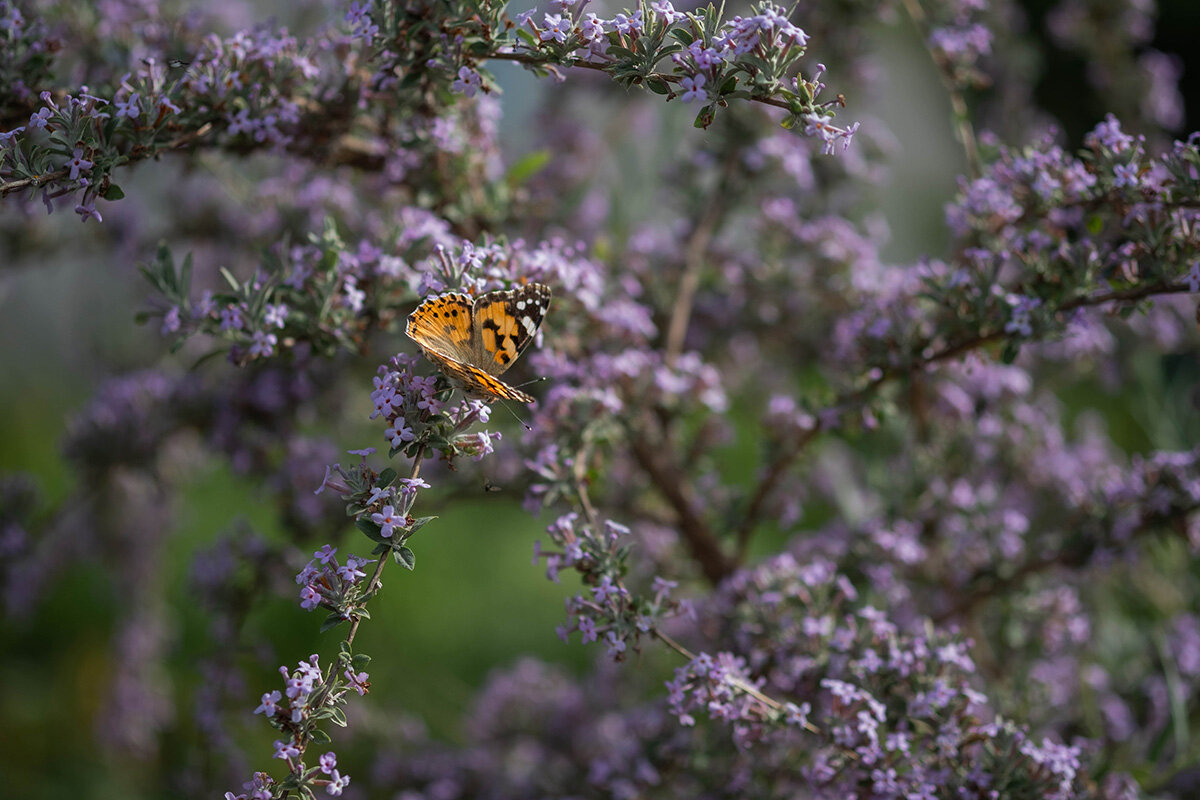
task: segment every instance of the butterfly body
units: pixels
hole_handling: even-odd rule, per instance
[[[449,293],[426,299],[409,317],[405,332],[421,347],[427,357],[470,397],[490,401],[498,399],[533,402],[533,397],[505,383],[497,377],[510,367],[534,338],[549,306],[552,291],[544,284],[532,283],[514,289],[489,292],[474,298],[462,293]]]

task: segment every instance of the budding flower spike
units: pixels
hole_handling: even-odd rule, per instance
[[[498,399],[532,403],[534,398],[497,378],[510,367],[534,338],[549,306],[552,291],[544,284],[532,283],[510,290],[491,291],[474,298],[462,293],[450,293],[426,299],[409,317],[405,332],[420,346],[426,357],[470,397],[490,402]]]

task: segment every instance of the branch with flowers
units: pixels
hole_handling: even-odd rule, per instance
[[[124,193],[112,178],[115,170],[174,151],[214,147],[243,155],[255,150],[284,152],[325,163],[346,163],[377,171],[403,161],[410,169],[429,159],[438,182],[453,181],[479,160],[439,137],[438,128],[460,115],[452,96],[497,91],[493,80],[475,66],[488,60],[516,61],[543,75],[562,65],[604,71],[623,86],[642,85],[671,99],[703,103],[696,125],[707,127],[731,100],[762,102],[788,111],[782,123],[821,139],[830,153],[838,141],[847,147],[857,127],[840,128],[832,123],[833,109],[843,101],[820,102],[822,66],[808,80],[792,74],[809,38],[774,5],[765,4],[755,16],[724,21],[713,6],[696,13],[679,13],[665,0],[606,20],[565,5],[538,24],[529,12],[509,21],[503,3],[476,0],[409,8],[393,0],[351,4],[344,27],[332,26],[304,43],[282,31],[203,39],[191,60],[151,59],[107,86],[68,92],[43,90],[27,121],[0,133],[0,196],[37,194],[50,212],[59,198],[74,197],[81,220],[102,219],[96,200],[120,200]],[[43,28],[18,15],[12,21],[19,46],[27,49]],[[31,81],[44,72],[43,60],[24,59]],[[658,64],[670,60],[673,72],[658,71]]]

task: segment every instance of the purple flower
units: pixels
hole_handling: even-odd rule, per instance
[[[343,776],[339,774],[338,770],[334,769],[330,774],[332,778],[326,788],[327,793],[333,796],[340,796],[345,788],[350,782],[350,777],[347,775]]]
[[[582,38],[589,43],[594,43],[600,41],[605,35],[605,22],[594,13],[589,12],[580,24],[580,33]]]
[[[579,619],[578,626],[581,636],[581,643],[586,644],[597,640],[598,636],[594,621],[589,617],[583,617]]]
[[[405,443],[415,440],[415,434],[414,430],[411,426],[407,426],[403,418],[397,417],[393,424],[385,430],[384,435],[388,440],[392,447],[400,447]]]
[[[314,586],[307,585],[302,588],[300,593],[301,603],[301,608],[305,610],[311,610],[320,605],[322,598],[320,594]]]
[[[179,306],[173,306],[165,313],[160,331],[163,336],[180,331],[181,326],[181,311]]]
[[[463,94],[469,98],[474,97],[478,92],[482,86],[482,79],[479,73],[467,66],[462,66],[458,71],[456,80],[452,84],[452,90]]]
[[[289,307],[284,303],[272,304],[268,303],[265,307],[264,312],[264,324],[268,327],[272,327],[283,328],[289,313]]]
[[[77,180],[81,171],[85,172],[90,170],[93,166],[93,162],[84,158],[82,148],[76,147],[72,157],[66,164],[70,171],[68,176],[72,180]]]
[[[668,24],[672,24],[678,19],[682,18],[684,15],[676,10],[670,0],[655,0],[651,4],[652,10]]]
[[[293,741],[278,741],[274,741],[275,751],[274,757],[282,759],[292,759],[298,757],[300,752]]]
[[[254,357],[267,357],[273,354],[278,340],[275,334],[261,331],[254,331],[250,352]]]
[[[397,481],[402,494],[415,494],[418,489],[424,489],[431,488],[430,484],[420,478],[405,478]]]
[[[637,9],[632,15],[627,15],[623,13],[618,13],[612,21],[613,29],[622,34],[640,33],[643,29],[643,13],[641,9]]]
[[[1118,164],[1114,166],[1114,177],[1113,186],[1116,188],[1124,187],[1137,188],[1139,181],[1139,172],[1138,167],[1134,164]]]
[[[90,219],[94,219],[98,222],[102,222],[103,218],[100,212],[96,209],[94,201],[84,204],[77,204],[73,210],[81,217],[81,221],[85,222]]]
[[[706,77],[702,74],[698,74],[694,76],[684,77],[680,83],[685,92],[681,95],[683,102],[688,103],[707,100],[707,93],[703,88],[707,81]]]
[[[344,670],[344,675],[351,686],[360,696],[365,695],[369,688],[369,674],[365,671],[356,673],[350,669]]]
[[[1097,125],[1094,130],[1085,136],[1085,143],[1091,146],[1105,148],[1116,155],[1132,147],[1135,139],[1121,130],[1120,123],[1113,114],[1109,113],[1103,121]]]
[[[139,93],[133,92],[126,101],[116,101],[115,105],[117,109],[116,118],[126,117],[132,119],[136,119],[140,116],[141,110],[139,102]]]
[[[570,18],[564,18],[560,15],[556,14],[546,14],[544,18],[544,25],[546,26],[539,34],[540,41],[548,41],[552,39],[560,43],[564,43],[572,31],[572,23]]]
[[[381,512],[372,513],[371,520],[381,526],[381,536],[388,538],[392,536],[395,528],[403,525],[405,520],[401,517],[397,516],[395,509],[392,505],[385,505]]]
[[[1185,279],[1188,286],[1189,292],[1194,293],[1200,292],[1200,259],[1193,262],[1191,267]]]
[[[241,306],[237,304],[227,304],[220,312],[221,319],[220,328],[222,331],[235,330],[241,330],[244,326],[243,312]]]
[[[322,772],[327,775],[331,774],[337,763],[337,758],[335,753],[331,751],[324,754],[319,758],[319,767]]]
[[[31,115],[28,125],[29,129],[42,129],[46,127],[48,119],[53,115],[53,110],[47,107],[43,107]],[[19,128],[18,130],[24,130],[24,128]],[[14,131],[10,133],[15,133],[18,131]]]
[[[351,584],[355,583],[360,579],[365,576],[365,572],[358,568],[358,563],[354,560],[350,558],[345,565],[341,566],[336,569],[336,574],[344,581]]]
[[[279,709],[278,704],[282,698],[282,694],[277,690],[262,695],[260,704],[254,711],[255,714],[261,713],[268,717],[274,716]]]

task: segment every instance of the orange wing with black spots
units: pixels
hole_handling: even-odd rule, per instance
[[[509,368],[532,341],[548,309],[551,296],[550,289],[542,284],[529,284],[510,291],[496,291],[485,294],[475,300],[472,317],[474,329],[475,363],[493,375],[500,375]]]
[[[427,299],[410,315],[406,329],[408,336],[416,341],[429,359],[471,397],[488,400],[505,399],[528,403],[533,401],[533,397],[510,386],[496,377],[508,369],[534,338],[548,308],[551,296],[550,289],[543,284],[529,284],[513,290],[489,292],[472,301],[469,296],[457,292]]]
[[[473,348],[472,343],[473,331],[472,327],[473,299],[467,295],[459,293],[451,293],[427,299],[409,317],[406,329],[407,335],[419,344],[426,352],[435,351],[447,357],[465,361],[472,357]]]

